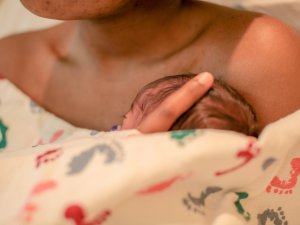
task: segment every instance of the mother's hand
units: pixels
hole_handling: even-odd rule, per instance
[[[137,128],[140,132],[145,133],[149,133],[160,132],[169,130],[172,125],[177,119],[181,115],[193,105],[195,101],[204,95],[211,87],[213,83],[213,75],[207,72],[199,74],[189,81],[182,87],[177,91],[172,94],[161,103],[158,108],[151,113],[141,122]]]

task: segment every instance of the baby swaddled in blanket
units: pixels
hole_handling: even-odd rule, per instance
[[[298,124],[300,117],[299,113],[266,129],[257,140],[234,133],[210,130],[206,131],[180,131],[150,135],[136,135],[135,131],[93,134],[88,130],[80,130],[64,140],[57,142],[14,151],[3,151],[0,158],[1,180],[0,209],[5,212],[0,215],[0,224],[27,224],[38,225],[43,224],[106,225],[162,225],[177,224],[192,225],[196,224],[215,225],[298,225],[297,211],[300,203],[296,200],[300,193],[298,177],[300,173],[299,139],[300,135]],[[209,128],[231,130],[255,137],[260,133],[254,109],[232,88],[217,79],[212,89],[200,99],[173,124],[171,130],[202,128]],[[189,80],[194,75],[178,75],[164,78],[150,83],[139,92],[123,122],[122,129],[136,128],[142,120],[165,99]],[[85,188],[73,188],[83,183]],[[9,129],[13,129],[13,124],[9,124]],[[178,136],[186,133],[189,136]]]
[[[234,89],[220,80],[215,80],[213,87],[188,110],[177,119],[170,129],[171,130],[199,129],[204,128],[231,130],[251,136],[257,137],[259,132],[258,124],[256,114],[252,106]],[[122,129],[129,129],[136,128],[143,119],[148,115],[165,99],[171,94],[177,90],[195,75],[193,74],[182,74],[162,78],[150,83],[142,88],[132,103],[130,111],[125,115],[123,120]]]

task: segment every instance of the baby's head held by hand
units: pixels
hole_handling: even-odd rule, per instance
[[[231,130],[253,136],[257,136],[259,131],[257,124],[257,120],[255,112],[251,105],[247,103],[243,97],[238,92],[228,85],[221,81],[215,80],[213,87],[190,108],[175,121],[170,130],[198,129],[205,128]],[[195,75],[193,74],[184,74],[182,75],[168,76],[155,81],[143,87],[137,95],[133,102],[130,110],[126,115],[122,125],[122,129],[132,129],[137,127],[139,123],[171,94],[177,90]]]

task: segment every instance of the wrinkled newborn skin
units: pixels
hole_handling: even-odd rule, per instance
[[[170,130],[196,129],[207,128],[228,130],[232,130],[238,132],[257,137],[259,132],[257,118],[254,110],[251,105],[247,103],[243,97],[238,92],[228,85],[216,79],[210,91],[196,102],[190,109],[180,116],[172,126]],[[160,103],[194,76],[194,74],[185,74],[166,77],[160,79],[148,84],[140,90],[132,104],[130,111],[125,115],[125,119],[123,120],[122,129],[133,129],[137,127],[143,119],[157,107]]]

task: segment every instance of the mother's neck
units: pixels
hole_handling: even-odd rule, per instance
[[[93,54],[93,58],[119,58],[134,58],[153,57],[153,61],[158,59],[155,57],[166,57],[179,50],[175,48],[182,48],[195,36],[195,32],[191,26],[190,21],[189,14],[184,12],[190,5],[179,0],[171,0],[172,3],[148,6],[137,5],[117,15],[113,15],[109,17],[90,20],[86,20],[78,21],[75,42],[85,49],[89,54]]]

